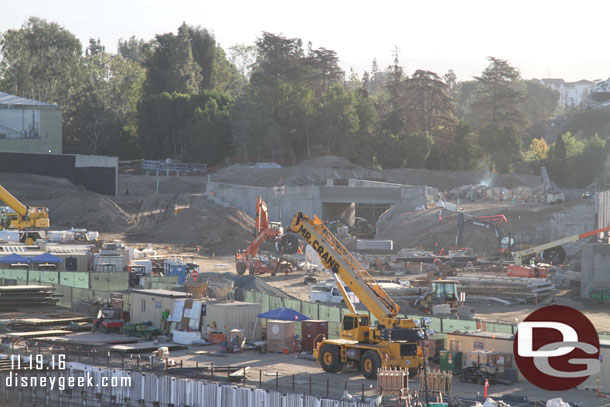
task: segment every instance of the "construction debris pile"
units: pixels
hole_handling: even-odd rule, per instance
[[[564,197],[556,186],[540,185],[534,188],[525,186],[520,186],[510,189],[499,187],[493,187],[482,185],[465,185],[451,189],[446,195],[445,199],[457,200],[457,199],[474,201],[478,200],[497,201],[512,201],[520,203],[555,203],[564,201]]]

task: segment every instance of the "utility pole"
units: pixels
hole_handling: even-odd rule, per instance
[[[424,376],[425,398],[426,407],[429,407],[429,397],[428,388],[427,371],[427,367],[426,358],[427,360],[425,349],[425,342],[428,338],[426,322],[429,321],[429,318],[421,318],[420,320],[421,328],[423,332],[422,343],[423,362]]]

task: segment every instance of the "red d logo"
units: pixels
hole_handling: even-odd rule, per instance
[[[565,306],[553,305],[541,308],[530,314],[523,322],[518,324],[518,331],[514,338],[513,351],[518,368],[528,381],[540,388],[551,391],[561,391],[573,388],[585,381],[590,375],[598,373],[601,367],[599,359],[599,339],[595,328],[585,315],[575,309]]]

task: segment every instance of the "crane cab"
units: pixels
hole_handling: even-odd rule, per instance
[[[367,342],[369,339],[370,321],[368,315],[360,314],[346,314],[343,316],[340,333],[342,338],[354,340],[360,342]]]

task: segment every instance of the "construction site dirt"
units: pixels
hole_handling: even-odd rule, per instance
[[[198,265],[199,279],[228,273],[236,288],[261,292],[274,297],[309,302],[313,283],[333,279],[329,271],[306,271],[296,263],[292,272],[256,275],[237,275],[235,254],[247,247],[254,238],[256,220],[244,210],[206,192],[207,181],[271,189],[283,185],[293,186],[346,184],[351,179],[408,186],[423,185],[434,188],[423,205],[416,208],[387,210],[377,221],[375,239],[393,241],[392,251],[356,253],[376,282],[400,284],[415,290],[420,282],[452,277],[426,271],[422,262],[420,274],[409,270],[406,260],[393,269],[378,268],[386,257],[396,259],[402,249],[428,250],[439,256],[461,249],[484,264],[492,259],[499,268],[471,270],[480,263],[456,266],[458,290],[466,283],[458,277],[491,281],[506,277],[500,237],[493,230],[466,225],[460,247],[456,243],[460,211],[480,218],[501,214],[506,223],[500,225],[505,233],[525,247],[556,239],[565,231],[552,229],[575,214],[590,222],[593,200],[577,199],[551,204],[506,198],[491,200],[473,196],[445,201],[446,191],[491,181],[496,188],[519,188],[540,189],[541,177],[517,174],[489,176],[484,174],[421,170],[368,170],[336,157],[323,157],[284,168],[254,168],[240,164],[226,167],[208,176],[161,176],[120,174],[117,197],[104,196],[90,192],[63,179],[21,174],[0,174],[0,184],[31,206],[48,207],[53,229],[85,229],[100,232],[100,241],[121,241],[136,249],[147,249],[164,259],[181,258],[185,263]],[[232,368],[248,367],[243,385],[340,398],[347,391],[352,397],[376,395],[376,382],[363,378],[361,370],[348,368],[338,374],[327,373],[311,358],[299,358],[300,353],[271,353],[248,350],[238,353],[221,352],[219,345],[192,346],[170,350],[172,365],[149,358],[149,350],[164,344],[163,335],[157,343],[140,342],[141,353],[124,338],[101,334],[89,339],[106,350],[97,359],[64,343],[78,342],[76,337],[61,331],[55,344],[40,340],[41,352],[63,349],[75,361],[114,367],[228,381]],[[610,335],[610,315],[607,305],[584,299],[577,284],[553,287],[553,294],[546,303],[537,293],[521,301],[507,301],[465,296],[464,305],[473,308],[477,321],[515,326],[535,310],[550,302],[583,311],[601,335]],[[491,386],[488,395],[492,397],[513,393],[544,401],[555,396],[527,383]],[[454,381],[452,395],[473,399],[483,392],[483,386]],[[410,300],[396,297],[401,313],[416,320],[428,316]],[[573,390],[564,394],[564,399],[591,405],[598,400],[595,393]],[[280,257],[274,241],[260,245],[261,255]],[[4,322],[26,317],[47,317],[31,312],[27,314],[0,314]],[[576,228],[578,233],[592,228],[566,222],[566,234]],[[335,214],[341,202],[325,203],[326,215]],[[344,245],[351,251],[356,247],[356,237],[344,238]],[[127,347],[122,351],[115,349],[109,353],[105,348],[113,341]],[[343,304],[327,304],[343,308],[337,313],[343,316],[350,310]],[[410,378],[410,386],[419,389],[418,376]],[[569,260],[578,260],[581,251],[574,249]],[[369,259],[376,256],[378,265],[372,269]],[[363,304],[356,304],[355,310],[367,312]],[[347,207],[356,210],[356,205],[348,202]],[[212,376],[211,365],[219,367]],[[565,270],[572,271],[566,261]]]

